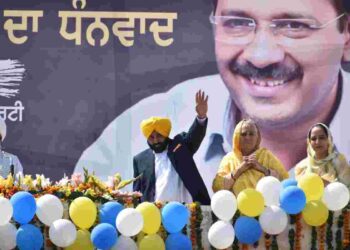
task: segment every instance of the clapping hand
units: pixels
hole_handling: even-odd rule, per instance
[[[257,160],[256,157],[256,156],[254,153],[248,156],[244,156],[243,158],[247,163],[247,164],[251,166],[251,168],[252,168],[258,171],[263,172],[264,170],[264,169]]]
[[[257,161],[255,153],[252,154],[248,156],[246,156],[246,160],[248,164],[250,164],[254,166],[259,165],[258,161]]]
[[[253,167],[249,160],[249,157],[247,156],[243,156],[243,161],[240,166],[239,168],[240,168],[242,172],[244,172],[249,169]]]

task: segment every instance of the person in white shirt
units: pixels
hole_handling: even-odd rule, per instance
[[[5,178],[10,174],[14,175],[12,176],[16,176],[19,174],[23,175],[23,168],[17,156],[13,154],[3,151],[3,147],[2,147],[4,139],[5,139],[7,131],[7,127],[5,122],[1,117],[0,119],[0,176],[4,178]]]
[[[210,200],[208,192],[194,161],[193,156],[200,146],[206,132],[207,122],[208,99],[202,91],[196,92],[196,106],[197,116],[191,127],[187,133],[184,132],[177,135],[172,139],[169,136],[171,129],[171,122],[168,118],[162,117],[151,117],[142,121],[140,126],[143,134],[147,141],[149,148],[138,154],[134,157],[133,166],[135,178],[139,176],[133,184],[133,190],[142,192],[143,196],[141,201],[176,201],[189,203],[196,201],[206,205],[210,205]]]

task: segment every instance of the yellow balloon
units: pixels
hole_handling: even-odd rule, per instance
[[[262,194],[256,190],[251,188],[249,188],[244,190],[239,193],[237,198],[238,208],[240,212],[247,216],[254,217],[258,216],[259,215],[263,212],[264,208],[264,199]]]
[[[165,245],[163,239],[157,234],[152,234],[144,237],[141,241],[139,245],[139,250],[165,250]]]
[[[300,187],[304,192],[305,193],[307,202],[310,201],[316,200],[320,200],[323,195],[324,189],[324,184],[322,180],[317,174],[313,173],[309,173],[302,176],[298,181],[298,187]]]
[[[96,219],[97,214],[97,210],[96,206],[92,200],[86,197],[79,197],[79,198],[74,199],[69,208],[69,213],[70,217],[76,226],[82,229],[89,229],[94,223]]]
[[[316,201],[311,201],[307,203],[302,213],[303,218],[308,225],[313,226],[320,226],[327,222],[329,212],[326,206],[323,202],[319,200],[314,200]]]
[[[159,210],[153,203],[147,202],[143,202],[136,207],[137,208],[135,209],[141,213],[143,217],[144,223],[142,231],[147,234],[153,234],[157,233],[160,227],[161,223],[161,215]]]
[[[77,236],[75,242],[71,245],[68,247],[64,249],[67,250],[83,250],[81,249],[88,250],[94,250],[94,247],[92,242],[91,241],[91,236],[89,231],[82,229],[77,231]]]

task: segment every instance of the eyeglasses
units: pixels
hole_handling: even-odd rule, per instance
[[[216,40],[231,44],[246,44],[251,42],[254,38],[257,27],[257,24],[255,20],[251,18],[240,17],[236,16],[216,16],[210,15],[209,19],[214,26]],[[270,24],[268,25],[274,35],[292,39],[300,39],[309,37],[315,31],[325,28],[330,24],[345,16],[347,13],[343,13],[335,18],[323,24],[319,24],[315,19],[309,19],[305,18],[297,19],[277,19],[271,20]]]

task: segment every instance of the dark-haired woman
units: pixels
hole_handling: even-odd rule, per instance
[[[308,156],[296,165],[295,172],[295,176],[297,180],[303,175],[307,173],[315,173],[319,175],[322,179],[326,185],[332,182],[338,181],[344,184],[349,187],[350,183],[350,167],[344,155],[338,152],[333,142],[331,133],[326,125],[321,123],[317,123],[311,127],[308,133],[307,140],[307,152]]]

